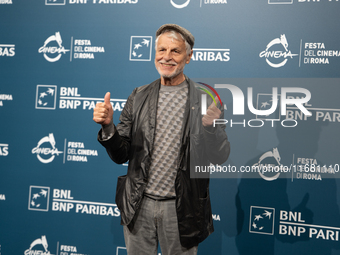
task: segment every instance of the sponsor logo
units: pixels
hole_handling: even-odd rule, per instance
[[[134,4],[138,3],[138,0],[68,0],[68,4],[86,4],[90,3],[95,4]],[[46,0],[45,5],[64,5],[66,4],[66,0]]]
[[[0,0],[0,4],[12,4],[12,0]]]
[[[0,57],[11,57],[15,56],[15,45],[13,44],[0,44]]]
[[[30,246],[24,253],[26,255],[36,254],[47,255],[52,255],[48,249],[48,243],[45,235],[44,235],[39,238],[33,241]]]
[[[339,0],[329,0],[325,1],[317,0],[295,0],[299,3],[317,3],[324,2],[322,3],[327,2],[339,2]],[[268,0],[268,4],[293,4],[293,0]]]
[[[332,108],[312,107],[312,104],[305,104],[306,108],[311,114],[312,115],[305,115],[296,107],[292,106],[288,106],[287,109],[286,113],[286,117],[290,119],[306,121],[309,118],[313,117],[313,120],[317,122],[330,122],[339,123],[340,121],[340,109]]]
[[[42,235],[41,238],[38,238],[33,241],[30,246],[24,253],[24,255],[37,255],[35,254],[44,255],[54,255],[48,250],[49,246],[47,240],[46,235]],[[84,253],[78,253],[78,250],[76,246],[66,245],[60,244],[60,246],[58,241],[56,247],[56,255],[66,255],[70,254],[77,255],[84,255]]]
[[[49,210],[49,205],[50,189],[49,187],[35,186],[30,186],[29,195],[29,199],[28,210],[44,211],[45,212]]]
[[[105,101],[104,100],[103,98],[82,97],[77,87],[60,87],[59,109],[72,109],[93,110],[95,107],[96,103]],[[110,101],[114,111],[122,111],[125,105],[126,99],[110,99]]]
[[[67,152],[65,152],[64,162],[64,164],[66,159],[66,161],[81,162],[87,162],[89,156],[98,156],[98,154],[97,150],[86,149],[84,144],[83,142],[79,142],[69,141],[67,143],[65,138],[65,142],[67,145]]]
[[[53,189],[52,191],[53,196],[50,208],[52,211],[57,212],[73,213],[93,215],[106,216],[120,217],[120,212],[116,204],[88,201],[80,200],[76,200],[71,194],[71,190],[57,189]],[[49,187],[35,186],[30,186],[29,199],[29,205],[28,210],[42,211],[46,212],[49,211],[49,205],[50,189]]]
[[[251,206],[250,209],[249,230],[250,233],[264,234],[269,235],[273,235],[274,233],[274,222],[275,210],[276,209],[267,207]]]
[[[87,39],[74,39],[73,41],[73,36],[71,39],[72,42],[74,41],[74,43],[71,43],[73,46],[73,55],[71,53],[71,62],[72,60],[72,55],[73,57],[73,59],[94,59],[96,54],[99,53],[105,53],[105,48],[102,46],[93,46],[91,40]]]
[[[200,6],[202,6],[202,1],[203,1],[203,2],[205,5],[210,4],[227,4],[227,0],[206,0],[201,0],[201,2]]]
[[[48,134],[50,135],[42,138],[38,143],[36,147],[32,149],[32,154],[36,154],[39,161],[45,164],[50,163],[55,159],[55,156],[59,156],[59,154],[64,154],[63,161],[64,165],[66,161],[81,162],[88,162],[88,158],[92,156],[97,157],[99,151],[86,148],[84,142],[74,141],[67,141],[67,139],[64,140],[64,151],[59,151],[56,147],[56,142],[53,133]]]
[[[0,200],[5,201],[6,199],[5,194],[0,194]]]
[[[4,104],[4,101],[11,101],[13,100],[13,96],[10,94],[0,94],[0,106],[1,108]]]
[[[62,39],[59,31],[54,34],[56,35],[52,35],[46,39],[43,46],[39,48],[38,52],[43,54],[44,58],[48,61],[50,62],[54,62],[58,61],[61,57],[63,55],[64,55],[71,50],[65,49],[62,45]]]
[[[56,109],[56,96],[57,86],[53,85],[37,85],[36,91],[36,95],[35,108],[37,109],[41,109],[52,110]]]
[[[194,61],[205,62],[217,62],[215,61],[228,62],[230,59],[230,49],[217,49],[199,48],[194,48],[193,50],[193,54],[191,59]]]
[[[76,255],[82,255],[80,254],[76,254],[77,252],[77,248],[76,246],[64,245],[60,245],[60,251],[61,251],[60,255],[64,254],[66,255],[70,254],[67,252],[71,252],[71,255],[73,254]]]
[[[320,0],[298,0],[299,3],[307,3],[311,2],[315,3],[316,2],[320,2]],[[340,0],[334,0],[334,2],[338,2]],[[332,0],[328,0],[327,2],[332,2]]]
[[[267,181],[273,181],[279,178],[281,173],[290,173],[290,174],[283,177],[291,178],[291,183],[296,179],[308,181],[322,181],[323,178],[334,178],[334,176],[340,172],[340,163],[330,164],[320,164],[317,159],[313,158],[296,157],[294,153],[292,163],[288,165],[284,165],[280,163],[281,159],[279,152],[277,148],[273,148],[273,150],[266,152],[260,156],[258,162],[250,166],[241,166],[238,171],[235,166],[221,166],[217,165],[216,167],[213,165],[205,168],[196,166],[195,172],[207,172],[211,174],[224,173],[232,173],[239,172],[247,174],[248,173],[258,173],[261,178]]]
[[[216,214],[212,214],[212,219],[215,221],[221,221],[220,216],[221,215]]]
[[[0,157],[3,156],[8,156],[9,154],[9,144],[4,144],[0,143]]]
[[[293,4],[293,0],[268,0],[268,4]]]
[[[266,47],[266,49],[259,54],[259,58],[265,58],[268,65],[274,68],[278,68],[282,67],[287,64],[288,60],[292,59],[297,56],[299,56],[299,68],[302,65],[327,65],[331,64],[331,62],[340,57],[340,50],[338,50],[333,47],[327,47],[327,43],[318,41],[317,42],[309,41],[303,42],[302,38],[300,41],[300,49],[299,54],[293,54],[288,48],[288,43],[285,35],[284,34],[277,38],[273,39]]]
[[[294,57],[299,55],[297,54],[292,54],[290,50],[288,50],[288,43],[285,34],[284,34],[279,37],[281,38],[276,38],[269,42],[267,46],[266,45],[266,49],[259,54],[260,58],[265,58],[268,65],[274,68],[278,68],[283,66],[287,63],[288,59],[292,59]]]
[[[330,59],[333,59],[337,57],[340,57],[340,50],[337,50],[326,48],[326,44],[322,42],[305,42],[303,51],[304,53],[303,63],[309,65],[321,65],[330,64]]]
[[[70,62],[75,59],[95,59],[96,54],[105,53],[105,48],[102,46],[94,45],[90,39],[75,39],[71,37],[71,49],[65,49],[62,45],[62,41],[61,37],[60,32],[56,32],[55,35],[50,36],[45,42],[43,46],[39,48],[38,52],[43,54],[46,60],[50,62],[55,62],[59,60],[64,55],[68,52],[70,52]]]
[[[36,94],[35,109],[51,110],[55,110],[57,104],[59,109],[76,110],[78,109],[83,110],[94,110],[96,103],[105,101],[103,98],[84,97],[81,95],[78,87],[60,87],[59,93],[59,97],[57,97],[57,91],[58,89],[56,85],[37,85]],[[110,99],[112,107],[114,111],[122,111],[125,105],[126,99]]]
[[[313,158],[297,157],[293,154],[293,167],[294,173],[292,176],[292,182],[294,178],[295,175],[295,179],[305,180],[310,181],[322,181],[322,177],[327,178],[331,178],[337,173],[339,173],[340,168],[340,164],[325,165],[327,164],[321,165],[320,162],[319,164],[317,159]],[[295,159],[296,157],[296,161],[295,163]]]
[[[49,135],[42,138],[38,143],[36,147],[32,149],[32,154],[36,154],[39,161],[46,164],[46,163],[50,163],[54,160],[55,156],[60,156],[58,155],[64,153],[56,148],[56,142],[53,133],[50,133]]]
[[[45,5],[65,5],[66,1],[67,0],[45,0]]]
[[[127,255],[127,251],[126,247],[121,247],[117,246],[116,253],[116,255]]]
[[[152,36],[131,36],[130,41],[130,55],[129,60],[132,61],[151,61],[152,49]]]
[[[265,153],[261,156],[260,157],[258,162],[253,165],[253,167],[257,167],[262,170],[266,169],[266,171],[258,171],[259,175],[265,180],[268,181],[272,181],[277,179],[280,175],[280,166],[282,166],[280,162],[281,158],[279,154],[279,152],[277,148],[273,148],[273,150]],[[268,160],[269,159],[274,159],[275,161],[274,163],[273,160]],[[273,175],[268,176],[266,175],[271,174]]]
[[[93,4],[98,4],[96,3],[101,4],[134,4],[138,3],[138,0],[93,0]],[[70,1],[71,4],[71,1],[74,2],[81,2],[80,0],[74,1],[76,0],[71,0]]]
[[[181,9],[187,6],[188,6],[188,5],[190,2],[190,0],[170,0],[170,2],[172,5],[174,7],[178,9]]]
[[[340,227],[317,225],[306,222],[308,217],[310,218],[309,212],[304,213],[296,211],[275,210],[275,208],[256,206],[250,206],[249,232],[255,234],[261,234],[274,235],[274,233],[279,235],[292,236],[296,237],[297,242],[300,237],[304,241],[307,239],[315,239],[327,241],[327,242],[332,241],[339,242],[339,237]],[[274,217],[276,212],[280,213],[279,214],[279,223],[278,230],[274,231],[275,227]],[[307,203],[308,199],[308,195],[303,198],[302,204]]]
[[[176,8],[179,9],[180,9],[184,8],[188,6],[190,2],[190,0],[170,0],[171,5]],[[204,3],[204,5],[217,4],[227,4],[227,0],[200,0],[200,6],[201,8]]]
[[[273,94],[259,93],[257,95],[256,109],[265,111],[271,108],[273,99]],[[268,119],[269,120],[274,119],[272,120],[279,121],[281,118],[280,109],[282,108],[278,107],[271,113],[266,115],[258,116],[257,114],[256,118],[264,120]],[[281,95],[279,94],[277,94],[278,105],[281,105]]]

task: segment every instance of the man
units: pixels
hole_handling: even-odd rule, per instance
[[[113,110],[110,101],[110,93],[105,94],[104,103],[98,103],[94,111],[94,121],[102,125],[98,138],[99,142],[104,146],[113,161],[120,164],[129,161],[129,165],[127,175],[118,178],[116,197],[116,203],[121,212],[121,222],[124,227],[124,236],[128,254],[147,255],[157,254],[157,248],[159,242],[163,255],[186,254],[197,254],[197,245],[213,232],[212,216],[209,193],[209,179],[204,176],[194,176],[194,165],[200,166],[213,164],[221,164],[227,160],[230,149],[228,140],[223,126],[213,127],[213,120],[221,118],[222,112],[215,104],[211,104],[202,119],[200,107],[202,92],[195,88],[196,84],[183,74],[184,66],[189,63],[193,52],[194,38],[192,34],[184,28],[174,24],[167,24],[160,27],[156,33],[156,42],[155,65],[161,77],[157,80],[149,84],[135,89],[129,97],[120,117],[120,122],[116,127],[112,121]]]

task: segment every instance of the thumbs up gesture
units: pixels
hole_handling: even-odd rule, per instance
[[[110,102],[110,92],[105,93],[104,102],[100,103],[97,103],[95,109],[94,107],[93,116],[93,120],[97,123],[103,125],[108,125],[112,120],[113,110],[112,106]]]
[[[207,127],[208,126],[212,126],[213,124],[214,119],[219,119],[221,115],[221,110],[218,108],[217,107],[214,102],[208,107],[206,114],[206,115],[203,116],[202,121],[203,126]]]

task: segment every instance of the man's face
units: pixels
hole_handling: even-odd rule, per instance
[[[185,64],[189,64],[192,54],[187,55],[186,48],[184,40],[177,40],[171,37],[168,37],[168,33],[163,33],[158,39],[157,46],[156,44],[155,66],[162,78],[174,79],[182,77]],[[177,38],[181,38],[179,34]]]

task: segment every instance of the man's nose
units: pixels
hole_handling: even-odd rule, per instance
[[[164,55],[164,59],[167,60],[171,60],[172,56],[171,51],[166,51]]]

